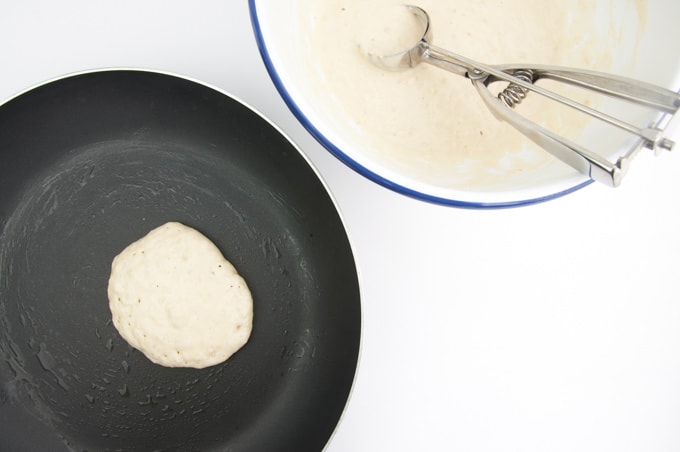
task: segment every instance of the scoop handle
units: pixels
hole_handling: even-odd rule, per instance
[[[633,79],[616,75],[593,71],[553,66],[546,66],[536,65],[530,67],[538,78],[545,78],[567,83],[607,95],[639,104],[667,113],[673,114],[680,106],[680,95],[676,92],[656,85]]]

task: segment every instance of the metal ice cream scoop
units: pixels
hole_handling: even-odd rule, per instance
[[[593,71],[545,65],[499,65],[489,66],[431,44],[432,30],[427,12],[418,6],[405,5],[422,24],[422,37],[411,47],[390,55],[378,55],[367,52],[368,58],[379,67],[390,70],[408,69],[425,62],[470,79],[487,106],[496,117],[507,122],[542,148],[589,177],[611,186],[618,186],[632,159],[642,147],[658,150],[671,150],[674,143],[663,136],[665,130],[657,125],[641,128],[536,85],[536,81],[543,78],[566,83],[645,106],[664,113],[674,114],[680,106],[680,95],[673,91],[651,84],[619,76]],[[524,99],[530,90],[640,137],[641,143],[613,162],[602,156],[525,118],[511,108]],[[509,82],[508,86],[496,96],[487,87],[492,83],[501,81]]]

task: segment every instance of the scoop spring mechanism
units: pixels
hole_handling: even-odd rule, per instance
[[[511,82],[503,91],[499,92],[497,97],[505,103],[509,107],[513,107],[521,103],[523,99],[525,99],[529,91],[528,89]],[[530,69],[519,69],[514,71],[513,76],[528,83],[534,83],[534,71]]]

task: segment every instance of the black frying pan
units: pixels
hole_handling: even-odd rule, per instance
[[[100,71],[68,77],[36,88],[0,106],[0,449],[13,451],[98,450],[159,450],[302,451],[323,449],[335,427],[348,397],[356,369],[360,336],[360,299],[356,267],[344,227],[324,186],[299,152],[265,120],[225,94],[178,77],[143,71]],[[249,342],[226,363],[202,370],[166,368],[153,364],[120,337],[110,321],[106,289],[112,258],[131,242],[166,221],[180,221],[211,238],[249,283],[254,299],[254,328]]]

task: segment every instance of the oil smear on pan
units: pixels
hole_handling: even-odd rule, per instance
[[[426,64],[405,71],[391,72],[374,67],[359,50],[362,45],[382,43],[382,48],[392,40],[398,41],[398,29],[379,17],[393,17],[382,12],[404,7],[400,0],[380,0],[369,2],[358,0],[297,0],[299,42],[303,65],[298,76],[310,80],[308,96],[316,100],[314,107],[324,122],[364,150],[368,155],[352,154],[360,162],[375,162],[391,171],[438,187],[485,191],[500,186],[526,183],[522,174],[528,171],[540,173],[540,169],[562,164],[531,143],[509,125],[497,121],[484,105],[468,80]],[[548,9],[542,0],[527,0],[520,3],[491,0],[423,0],[417,3],[430,14],[434,44],[488,64],[532,63],[566,66],[609,72],[615,57],[613,52],[622,53],[634,46],[644,27],[646,2],[599,2],[595,0],[580,0],[553,3]],[[576,137],[590,119],[571,110],[561,108],[537,95],[528,97],[521,106],[522,114],[565,136]],[[575,88],[561,93],[591,106],[600,100]],[[639,17],[638,30],[628,28],[621,34],[620,15]],[[407,42],[413,39],[411,27],[405,27]],[[632,43],[621,43],[622,38],[632,38]],[[557,89],[546,80],[546,88]],[[623,10],[612,16],[614,7]]]
[[[17,403],[25,407],[49,426],[59,421],[60,411],[49,406],[49,396],[43,389],[43,384],[47,383],[52,390],[69,391],[69,385],[66,381],[67,372],[59,366],[45,344],[37,341],[35,334],[47,322],[36,312],[35,307],[12,303],[16,300],[12,293],[12,280],[16,273],[24,270],[22,263],[15,262],[14,254],[16,242],[13,238],[14,216],[8,221],[0,236],[0,390],[3,403]],[[47,379],[35,377],[38,367],[51,377]]]
[[[96,384],[87,380],[88,369],[78,365],[82,341],[69,341],[79,332],[87,331],[91,316],[78,325],[67,320],[74,311],[74,298],[83,288],[85,271],[64,285],[68,294],[62,305],[59,292],[47,293],[41,288],[51,286],[56,262],[44,258],[51,253],[45,252],[58,241],[49,236],[58,228],[66,226],[66,221],[58,215],[80,190],[87,190],[88,183],[93,177],[97,167],[92,162],[85,160],[62,166],[29,188],[18,203],[13,213],[7,220],[0,235],[0,379],[8,402],[24,408],[39,420],[52,428],[68,449],[80,450],[61,426],[72,425],[75,430],[79,425],[77,413],[80,405],[88,401],[88,394],[81,400],[83,390],[88,384],[95,390]],[[68,326],[62,331],[57,325],[63,322]],[[89,263],[83,263],[82,269],[93,268]]]
[[[106,290],[111,260],[127,232],[125,228],[111,228],[111,218],[120,218],[122,210],[134,208],[140,219],[160,203],[167,202],[177,212],[177,197],[193,196],[194,202],[224,203],[212,194],[197,190],[199,180],[212,177],[209,170],[214,166],[186,153],[173,151],[166,146],[114,141],[97,143],[77,152],[29,185],[0,232],[0,402],[21,406],[53,430],[68,448],[74,450],[92,449],[97,444],[120,444],[123,449],[135,444],[163,444],[169,441],[188,450],[200,448],[202,432],[215,430],[215,426],[228,412],[232,388],[239,383],[238,377],[226,385],[222,374],[229,369],[229,363],[200,371],[193,369],[174,369],[171,374],[152,364],[120,337],[112,323],[107,303]],[[159,153],[167,164],[160,169],[153,167]],[[206,212],[217,212],[212,203]]]

